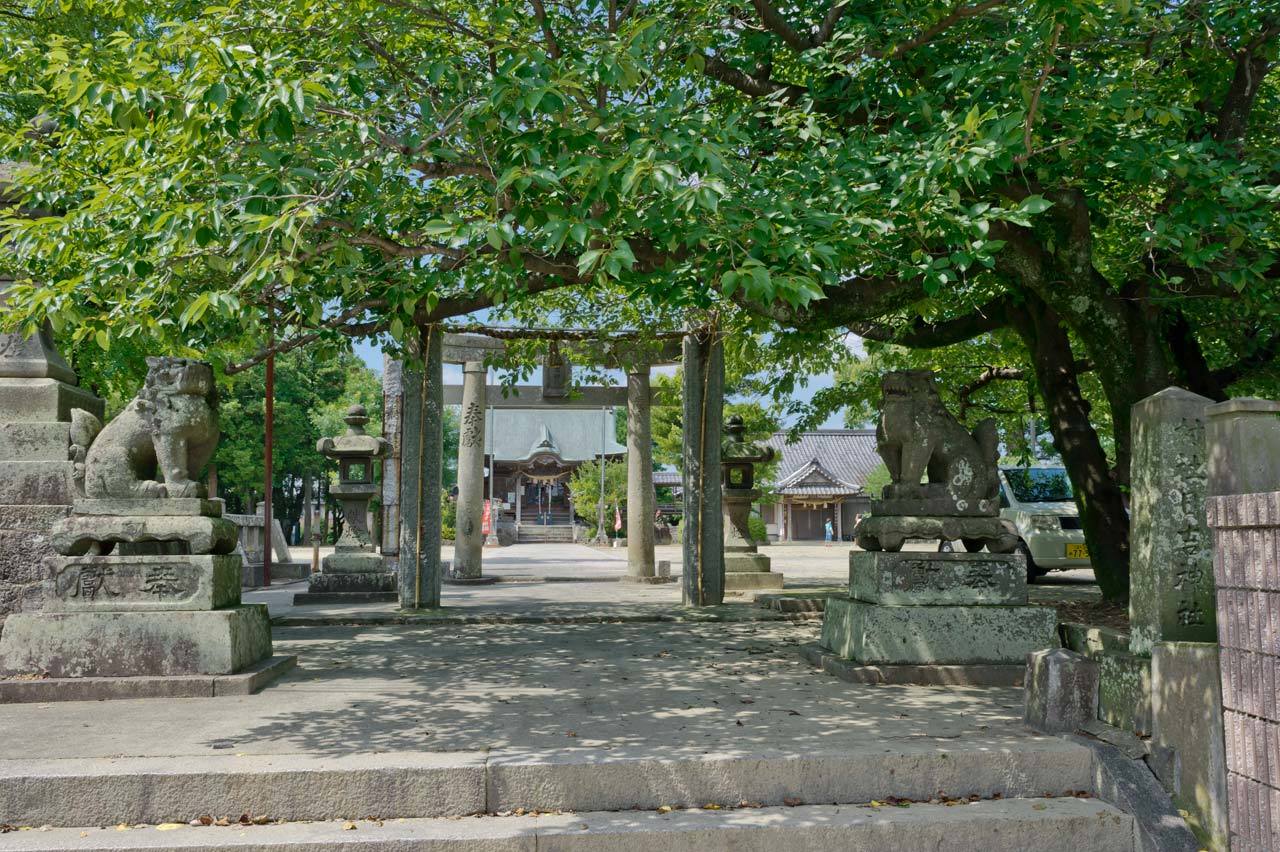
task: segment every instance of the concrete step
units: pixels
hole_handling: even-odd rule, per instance
[[[1135,848],[1132,818],[1096,800],[1073,798],[987,800],[949,806],[943,804],[811,806],[671,811],[615,812],[446,819],[295,823],[221,827],[213,826],[66,829],[20,832],[0,839],[0,847],[25,852],[70,852],[74,850],[177,850],[199,852],[227,849],[252,849],[267,852],[314,852],[358,849],[365,852],[628,852],[643,849],[677,852],[900,852],[947,849],[951,852],[1011,852],[1030,849],[1045,852],[1130,852]]]
[[[573,527],[569,525],[532,525],[520,524],[517,539],[519,543],[567,543],[573,541]]]
[[[575,749],[541,752],[506,750],[438,753],[406,752],[347,755],[196,755],[178,758],[133,758],[0,761],[0,821],[16,825],[72,826],[183,822],[204,814],[236,818],[243,812],[287,820],[453,817],[524,809],[542,811],[650,810],[664,805],[696,807],[709,803],[731,806],[744,801],[776,806],[792,801],[853,804],[892,796],[921,801],[941,795],[1023,797],[1092,792],[1092,753],[1081,745],[1054,738],[994,738],[949,742],[871,742],[859,749],[805,753],[730,753],[688,754],[659,751]]]

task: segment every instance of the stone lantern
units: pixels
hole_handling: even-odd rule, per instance
[[[369,419],[365,408],[359,404],[350,406],[344,419],[349,427],[344,435],[319,439],[316,450],[339,464],[338,484],[329,491],[341,503],[345,517],[343,532],[336,543],[334,552],[323,559],[321,571],[311,576],[309,592],[295,595],[295,604],[329,602],[396,601],[396,575],[386,568],[371,539],[368,521],[368,504],[379,490],[373,479],[373,462],[386,454],[388,445],[384,439],[367,435],[363,428]]]
[[[729,417],[724,426],[725,439],[721,454],[722,478],[722,498],[725,519],[724,532],[725,591],[736,591],[783,588],[784,575],[772,573],[770,558],[759,553],[757,545],[749,530],[751,504],[760,498],[762,492],[754,486],[755,465],[771,461],[776,454],[772,448],[745,441],[745,426],[740,416]]]

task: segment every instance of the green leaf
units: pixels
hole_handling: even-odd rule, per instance
[[[1053,206],[1052,202],[1039,195],[1031,195],[1023,200],[1018,209],[1021,211],[1030,215],[1035,215],[1043,212]]]

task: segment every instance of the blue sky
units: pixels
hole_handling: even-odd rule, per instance
[[[380,346],[375,342],[363,340],[355,342],[354,350],[375,372],[382,373],[382,355]],[[795,395],[798,400],[807,401],[819,390],[833,386],[833,375],[827,374],[810,376],[808,386],[799,390]],[[462,379],[461,366],[446,364],[444,368],[446,384],[460,384]],[[825,428],[838,428],[844,426],[839,411],[821,425]],[[612,378],[618,385],[623,383],[623,376],[619,373]],[[536,384],[540,379],[539,371],[535,371],[532,382]],[[675,368],[657,368],[661,370]]]

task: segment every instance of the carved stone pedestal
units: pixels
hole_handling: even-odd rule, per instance
[[[1025,565],[1018,554],[905,552],[897,553],[854,551],[850,560],[850,598],[829,598],[825,608],[819,652],[858,666],[876,667],[876,676],[869,682],[964,682],[962,671],[940,679],[920,670],[924,667],[982,666],[981,683],[1018,683],[1028,652],[1057,646],[1055,609],[1027,605]]]
[[[165,684],[157,685],[153,678],[190,678],[196,676],[230,676],[252,668],[258,685],[270,679],[271,660],[277,672],[293,666],[292,658],[273,660],[267,606],[240,604],[241,557],[229,551],[235,549],[235,527],[221,517],[221,503],[194,499],[118,501],[116,509],[137,514],[112,514],[112,500],[78,501],[75,514],[55,525],[52,538],[64,555],[44,559],[43,612],[11,615],[0,638],[0,678],[18,678],[24,685],[15,691],[0,679],[0,700],[44,701],[87,697],[82,685],[69,689],[62,679],[121,679],[102,687],[101,697],[131,697],[127,685],[149,679],[138,694],[164,694]],[[169,685],[182,694],[189,682]]]

